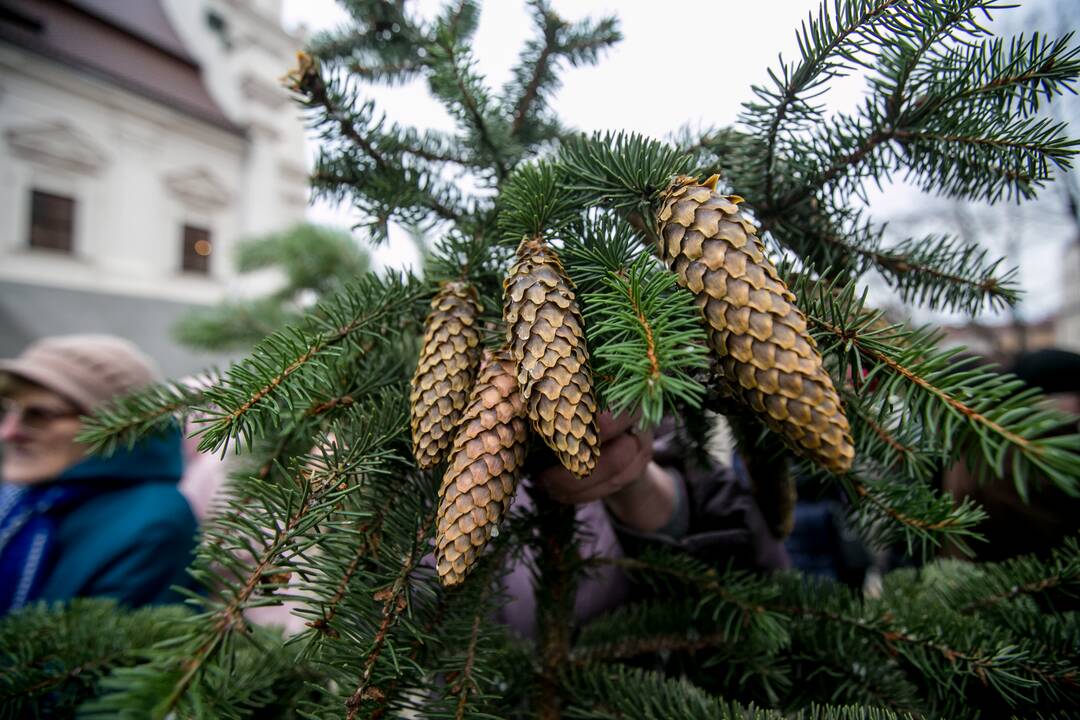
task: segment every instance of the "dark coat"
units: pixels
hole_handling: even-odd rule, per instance
[[[34,547],[23,535],[31,533],[45,537],[32,579],[22,580],[30,588],[21,601],[62,601],[76,597],[107,596],[131,607],[181,599],[169,586],[185,581],[185,570],[193,555],[197,525],[189,505],[177,488],[183,466],[178,430],[144,440],[129,450],[119,450],[109,458],[91,457],[68,469],[52,482],[26,487],[18,504],[7,513],[10,528],[13,511],[28,514],[0,552],[0,584],[14,583],[32,557],[30,553],[19,554],[19,548]]]

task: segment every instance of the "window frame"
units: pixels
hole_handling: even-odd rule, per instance
[[[213,229],[206,224],[198,225],[188,222],[182,222],[180,232],[181,237],[180,258],[180,272],[186,275],[209,277],[212,272],[211,259],[213,252]],[[210,252],[204,255],[195,251],[195,245],[204,240],[210,244]],[[193,236],[189,246],[189,234]]]
[[[77,237],[79,205],[78,198],[73,194],[63,194],[34,185],[30,185],[29,216],[25,239],[25,247],[34,251],[40,251],[69,256],[75,256]],[[48,203],[59,201],[66,204],[66,227],[49,227],[47,222],[38,222],[39,198]],[[62,246],[53,242],[40,242],[39,228],[41,233],[55,233],[66,231],[66,244]],[[46,217],[39,219],[48,220],[47,213],[43,213]]]

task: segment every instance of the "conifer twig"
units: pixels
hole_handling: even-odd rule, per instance
[[[545,27],[545,38],[544,45],[539,56],[536,61],[535,68],[530,80],[516,106],[514,111],[511,132],[512,136],[518,136],[526,120],[526,114],[537,97],[543,75],[547,70],[547,66],[553,53],[555,40],[551,32]]]
[[[466,658],[464,666],[456,681],[458,700],[455,716],[455,720],[464,720],[467,707],[470,688],[475,688],[476,684],[472,677],[474,665],[476,658],[477,646],[481,624],[487,620],[487,608],[485,602],[492,589],[493,585],[490,581],[485,587],[478,601],[465,654]]]
[[[383,511],[379,511],[374,518],[360,527],[358,531],[364,540],[356,543],[356,552],[342,574],[334,593],[328,601],[320,604],[322,617],[306,623],[306,625],[322,633],[331,633],[330,624],[337,612],[340,604],[347,594],[349,584],[359,569],[361,561],[371,553],[377,552],[380,542],[379,536],[384,515]]]
[[[764,133],[766,150],[764,161],[765,192],[764,201],[769,206],[773,206],[774,180],[774,169],[776,158],[776,148],[779,130],[786,118],[788,110],[797,99],[800,92],[804,90],[820,72],[820,64],[840,48],[851,35],[867,24],[882,16],[892,7],[898,4],[902,0],[881,0],[877,5],[870,8],[864,13],[852,18],[850,25],[838,27],[829,42],[823,46],[813,48],[807,47],[805,51],[813,53],[805,56],[799,68],[784,85],[782,94],[772,110],[772,119]],[[780,203],[779,207],[786,207],[788,203]]]
[[[489,150],[496,174],[500,182],[506,178],[509,172],[502,158],[502,154],[493,139],[487,123],[461,72],[453,41],[447,41],[440,37],[438,41],[440,47],[446,54],[459,94],[458,98],[478,133],[481,141]]]
[[[420,524],[415,536],[412,550],[408,553],[392,585],[376,593],[375,599],[382,602],[381,620],[371,645],[365,657],[358,686],[346,701],[346,720],[354,720],[365,700],[385,697],[385,692],[370,685],[371,678],[377,661],[386,643],[391,629],[408,606],[409,577],[428,548],[424,542],[434,525],[435,513],[431,512]]]
[[[964,527],[965,523],[954,517],[948,517],[936,522],[929,522],[921,518],[910,515],[901,511],[884,501],[876,495],[865,485],[849,475],[846,479],[851,485],[857,495],[876,507],[882,512],[894,520],[904,525],[923,532],[939,532],[954,527]]]
[[[537,711],[541,720],[559,720],[562,716],[562,699],[559,692],[558,674],[570,658],[571,645],[570,640],[573,627],[573,607],[576,594],[576,576],[580,569],[580,556],[574,538],[576,532],[575,506],[560,504],[550,499],[540,490],[532,494],[541,524],[540,544],[537,565],[542,590],[537,597],[538,647],[541,667]]]

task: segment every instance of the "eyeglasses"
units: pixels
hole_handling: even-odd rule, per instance
[[[77,417],[82,413],[76,409],[68,409],[64,410],[34,405],[24,405],[10,398],[0,398],[0,417],[6,418],[13,414],[17,415],[21,424],[26,428],[34,430],[40,430],[47,427],[56,420]]]

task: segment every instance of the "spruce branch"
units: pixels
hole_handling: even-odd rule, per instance
[[[1072,422],[1068,415],[1040,406],[1041,392],[1024,387],[1015,377],[983,369],[958,371],[951,368],[957,351],[937,348],[938,334],[926,328],[910,329],[894,326],[889,331],[871,329],[873,315],[868,317],[851,284],[837,296],[819,284],[810,288],[804,281],[796,284],[796,294],[802,298],[810,327],[825,354],[838,356],[840,376],[846,375],[849,367],[861,380],[865,391],[877,397],[899,397],[909,415],[922,418],[922,427],[935,438],[945,457],[965,456],[969,463],[982,462],[1000,478],[1008,469],[1019,492],[1025,497],[1030,479],[1042,475],[1072,495],[1078,491],[1075,480],[1080,474],[1080,455],[1075,450],[1079,436],[1074,433],[1054,434]]]
[[[302,486],[298,504],[262,552],[254,557],[252,566],[238,590],[231,593],[228,602],[210,615],[213,621],[202,643],[184,663],[183,673],[164,702],[165,709],[174,708],[205,665],[210,661],[228,635],[246,631],[247,625],[241,612],[272,570],[278,570],[277,565],[296,542],[314,514],[325,515],[328,511],[326,499],[336,499],[342,492],[338,487],[345,479],[353,476],[361,466],[356,459],[341,461],[334,457],[308,457],[308,464],[325,463],[323,467],[312,470],[304,469],[301,473]],[[331,453],[335,449],[326,447]]]
[[[383,2],[379,0],[349,0],[343,4],[354,20],[353,25],[334,32],[321,32],[310,42],[309,51],[315,56],[328,61],[335,61],[357,66],[365,79],[390,84],[399,84],[412,78],[425,64],[424,54],[419,52],[427,38],[422,23],[410,16],[402,2]]]
[[[389,85],[403,84],[412,80],[424,70],[424,64],[417,62],[405,62],[393,64],[365,64],[353,61],[346,65],[350,73],[369,82],[377,82]],[[327,57],[327,54],[316,45],[312,45],[313,52],[321,57]]]
[[[1062,665],[1035,659],[1032,650],[1016,638],[1003,635],[987,635],[985,628],[978,630],[954,614],[946,624],[941,617],[951,613],[950,609],[934,604],[932,608],[904,596],[908,606],[891,603],[887,594],[884,606],[876,601],[860,603],[845,589],[817,584],[811,587],[794,587],[799,579],[791,578],[793,592],[786,593],[787,597],[796,596],[796,602],[773,608],[802,622],[835,624],[870,642],[877,652],[887,658],[898,656],[923,677],[936,677],[936,687],[933,693],[944,711],[963,704],[962,694],[955,691],[957,678],[966,676],[977,679],[982,685],[993,690],[998,697],[1013,707],[1033,702],[1032,691],[1050,684],[1069,682],[1073,672],[1068,663]]]
[[[329,437],[343,433],[334,425],[315,451],[298,457],[291,466],[291,482],[273,485],[255,478],[240,480],[224,512],[216,516],[206,528],[192,575],[206,586],[220,588],[220,596],[203,597],[193,593],[191,598],[207,610],[186,620],[172,648],[184,648],[175,656],[165,648],[154,654],[149,666],[118,679],[115,696],[105,698],[103,707],[118,707],[151,691],[156,695],[153,717],[164,717],[173,712],[184,712],[213,688],[221,668],[232,664],[238,643],[252,642],[250,626],[242,614],[246,608],[280,604],[285,597],[276,593],[307,547],[307,537],[313,528],[327,521],[342,502],[366,482],[372,482],[397,461],[391,445],[405,419],[392,393],[356,410],[349,427],[349,447],[343,448]]]
[[[738,610],[743,622],[759,621],[770,627],[773,634],[781,632],[774,616],[770,616],[768,603],[776,597],[778,591],[771,587],[760,578],[743,572],[730,572],[721,573],[692,558],[676,556],[660,551],[646,553],[637,558],[591,558],[590,563],[616,566],[631,574],[636,579],[656,587],[671,587],[684,592],[692,588],[707,591]]]
[[[808,218],[801,213],[771,223],[770,229],[776,238],[801,256],[805,264],[828,269],[829,278],[850,278],[876,269],[904,303],[916,303],[933,310],[947,309],[975,315],[984,309],[996,310],[1013,305],[1019,300],[1016,268],[1000,271],[1004,259],[990,257],[987,250],[974,240],[944,235],[932,235],[909,238],[887,247],[881,238],[887,227],[864,219],[862,213],[828,205],[824,216],[836,219],[825,224],[821,211]]]
[[[558,89],[557,65],[561,59],[573,66],[593,64],[599,59],[601,51],[619,41],[621,37],[616,18],[604,18],[598,21],[585,20],[575,24],[568,23],[556,14],[546,0],[531,0],[530,5],[540,37],[525,44],[519,64],[514,68],[512,82],[504,91],[508,107],[512,107],[513,121],[510,130],[511,136],[519,136],[528,124],[536,122],[537,108],[544,106],[544,98]]]
[[[901,482],[884,480],[874,467],[860,476],[853,474],[845,477],[843,481],[855,499],[850,517],[867,540],[885,548],[897,540],[902,540],[907,547],[908,554],[913,557],[927,557],[947,539],[963,552],[971,553],[966,543],[967,539],[982,539],[976,528],[986,517],[986,513],[968,498],[958,504],[949,494],[936,491],[918,481]]]
[[[644,559],[597,559],[592,562],[616,564],[655,590],[659,608],[666,602],[687,602],[687,595],[705,608],[711,602],[734,603],[750,624],[768,619],[776,628],[760,635],[775,642],[765,656],[787,654],[796,647],[816,648],[811,656],[790,658],[801,675],[801,662],[817,663],[817,653],[830,646],[864,662],[894,667],[898,658],[915,678],[934,678],[929,690],[938,711],[946,714],[963,704],[964,678],[971,678],[1016,709],[1039,702],[1040,697],[1053,703],[1068,702],[1069,687],[1076,682],[1076,661],[1060,654],[1051,659],[1023,637],[1008,630],[989,632],[985,624],[971,622],[958,611],[960,595],[956,589],[942,589],[936,575],[894,574],[886,578],[883,600],[866,599],[828,581],[809,583],[797,575],[784,576],[780,582],[763,583],[737,573],[717,571],[674,554],[658,553]],[[1051,576],[1075,563],[1077,549],[1074,542],[1049,564],[1028,559],[1026,568],[1015,565],[988,566],[991,574],[1020,580]],[[611,649],[623,642],[632,650],[634,639],[618,635],[627,626],[601,621],[602,634],[581,636],[587,653],[591,641],[598,650]],[[899,705],[910,704],[911,685],[881,676]],[[995,585],[982,582],[978,573],[974,582],[960,574],[956,585],[975,597]],[[744,630],[752,625],[736,621],[724,627]],[[673,622],[660,614],[658,622]],[[688,644],[697,636],[685,636]],[[646,625],[645,644],[650,636]]]
[[[1066,92],[1075,92],[1074,85],[1080,70],[1080,48],[1069,48],[1073,33],[1054,39],[1035,33],[1026,38],[1022,35],[1010,38],[1007,50],[1004,40],[999,38],[988,39],[976,44],[964,44],[935,51],[919,77],[920,87],[930,87],[928,102],[908,111],[923,113],[942,107],[961,108],[971,111],[995,109],[1032,115],[1039,111],[1042,100],[1050,101]]]
[[[353,720],[361,709],[365,701],[377,699],[381,692],[372,692],[371,682],[375,665],[383,650],[391,629],[408,607],[409,603],[409,578],[428,548],[426,541],[434,529],[435,513],[431,512],[420,524],[416,532],[412,550],[407,554],[391,586],[376,593],[375,600],[382,603],[379,626],[364,657],[361,674],[358,685],[346,701],[346,720]]]
[[[123,612],[113,600],[79,598],[65,606],[36,604],[0,618],[0,716],[11,719],[38,715],[63,716],[73,714],[77,705],[97,694],[100,681],[114,668],[134,665],[142,659],[155,643],[175,637],[177,627],[188,615],[182,608],[170,607]]]
[[[898,117],[911,94],[908,86],[913,74],[918,70],[924,57],[934,49],[959,36],[978,36],[985,33],[975,18],[976,10],[988,15],[991,9],[1006,7],[998,0],[961,0],[957,2],[929,4],[923,9],[922,22],[913,26],[908,34],[909,42],[891,44],[883,49],[883,83],[889,93],[885,104],[892,118]]]
[[[358,90],[350,79],[331,75],[329,81],[325,80],[318,65],[313,62],[301,66],[294,88],[304,97],[306,106],[313,117],[313,124],[331,145],[320,150],[313,176],[313,185],[317,192],[339,199],[349,196],[375,220],[376,241],[386,235],[385,225],[392,217],[414,223],[423,221],[430,213],[447,220],[458,220],[463,214],[460,199],[454,188],[422,163],[434,157],[465,160],[451,154],[451,141],[436,133],[419,134],[414,130],[400,128],[377,116],[373,101],[360,102]]]
[[[846,4],[836,3],[834,15],[830,16],[827,2],[823,1],[816,17],[803,24],[797,37],[803,57],[797,66],[790,67],[782,62],[779,76],[770,70],[770,75],[777,88],[772,90],[757,86],[751,89],[765,104],[747,106],[746,120],[754,124],[760,124],[759,116],[766,115],[770,117],[764,129],[765,155],[763,159],[764,202],[772,206],[774,199],[774,177],[779,133],[790,113],[797,117],[806,114],[808,108],[801,95],[814,93],[830,78],[843,73],[859,52],[865,50],[870,41],[880,37],[875,26],[883,20],[891,9],[900,4],[900,0],[863,0]]]
[[[443,133],[432,130],[426,130],[422,133],[410,127],[403,127],[393,124],[380,134],[379,144],[390,152],[399,153],[409,157],[414,160],[438,164],[453,164],[468,168],[474,167],[474,161],[458,149],[456,139]]]
[[[870,402],[858,395],[857,391],[845,390],[842,395],[856,445],[856,457],[873,458],[874,472],[883,472],[891,477],[901,477],[924,482],[932,477],[943,458],[941,448],[934,444],[918,418],[913,418],[904,414],[902,406],[885,398],[878,402]],[[857,388],[862,378],[856,381],[857,375],[852,376]]]
[[[540,672],[535,703],[539,717],[543,720],[556,720],[561,717],[564,701],[560,693],[559,674],[570,658],[574,608],[577,584],[581,569],[580,549],[576,537],[575,507],[570,505],[562,505],[548,498],[542,491],[531,493],[541,526],[536,563],[536,571],[539,582],[537,589],[537,619]]]
[[[600,390],[606,404],[614,412],[641,410],[643,424],[655,425],[678,403],[699,404],[706,391],[694,375],[707,366],[705,334],[696,318],[697,310],[688,294],[675,289],[676,277],[642,249],[632,227],[608,214],[595,214],[590,222],[568,232],[564,255],[570,275],[578,280],[595,371],[602,380]]]
[[[694,661],[708,667],[739,658],[771,656],[788,637],[761,618],[747,618],[740,609],[729,603],[690,598],[681,600],[646,601],[622,607],[584,627],[570,656],[575,663],[584,664],[632,659],[660,652],[670,653],[703,654]]]
[[[473,618],[467,646],[465,652],[465,663],[459,676],[455,679],[454,690],[458,697],[455,713],[455,720],[464,720],[468,707],[468,702],[471,691],[479,689],[473,675],[477,654],[482,624],[490,621],[486,614],[488,607],[487,599],[491,592],[493,586],[490,582],[485,584],[478,606]]]
[[[873,63],[872,93],[860,111],[826,120],[821,107],[803,106],[804,125],[785,136],[782,156],[777,150],[775,165],[785,176],[794,175],[797,181],[764,193],[759,209],[768,224],[814,197],[865,195],[861,182],[872,177],[879,184],[897,171],[919,181],[924,188],[966,198],[996,200],[1005,197],[1028,197],[1049,179],[1051,165],[1066,169],[1075,150],[1061,125],[1033,117],[1041,101],[1071,90],[1080,72],[1076,51],[1068,47],[1069,39],[1015,38],[1006,52],[1000,42],[979,41],[986,34],[975,14],[1006,6],[996,1],[965,0],[898,6],[887,25],[897,39],[870,42],[880,60]],[[750,105],[742,120],[769,142],[771,104]],[[778,174],[774,171],[760,181],[767,187]]]
[[[209,388],[221,380],[215,370],[207,370],[200,375],[208,379],[208,385],[180,382],[164,382],[118,398],[83,419],[83,425],[76,440],[88,446],[92,453],[108,455],[123,447],[130,448],[141,438],[154,433],[164,431],[193,412],[198,405],[202,403]]]
[[[526,45],[525,50],[526,56],[513,73],[519,84],[524,77],[528,77],[514,106],[511,134],[517,136],[526,122],[532,104],[537,100],[542,83],[553,84],[555,79],[551,67],[552,56],[556,51],[556,35],[563,25],[562,21],[543,0],[535,0],[531,4],[535,21],[543,36],[542,43],[532,42]]]
[[[519,166],[501,190],[496,208],[498,215],[497,221],[501,236],[508,245],[515,246],[525,236],[557,235],[568,223],[577,219],[580,208],[580,200],[564,189],[559,167],[549,162],[541,161]]]
[[[316,374],[324,368],[324,363],[351,347],[358,348],[362,356],[387,338],[389,327],[400,319],[401,308],[409,306],[421,296],[422,288],[409,277],[390,276],[383,281],[368,275],[347,288],[340,294],[321,303],[316,312],[312,332],[290,328],[271,335],[255,347],[249,357],[229,368],[221,382],[203,394],[205,417],[200,418],[200,451],[219,450],[229,441],[243,439],[246,444],[276,421],[282,404],[288,407],[302,402],[313,393],[304,383],[317,382]]]
[[[430,222],[432,214],[439,221],[462,222],[469,210],[454,187],[428,174],[405,168],[399,172],[376,175],[357,167],[354,159],[349,156],[333,156],[323,153],[316,160],[316,168],[312,176],[312,186],[315,194],[340,201],[349,198],[353,199],[357,208],[364,210],[371,219],[368,226],[372,231],[371,239],[377,242],[387,239],[387,223],[393,218],[409,224],[424,224]]]
[[[906,714],[899,715],[889,710],[869,707],[843,707],[814,705],[793,715],[727,701],[712,696],[684,679],[669,679],[658,673],[624,666],[599,665],[586,668],[570,667],[561,675],[567,694],[575,700],[567,710],[566,717],[588,720],[617,720],[634,717],[667,718],[674,720],[777,720],[790,717],[799,720],[896,720],[914,717]]]
[[[497,122],[491,110],[488,92],[481,78],[475,73],[472,60],[453,33],[452,26],[442,25],[435,33],[435,40],[431,54],[433,71],[429,78],[429,84],[432,92],[446,103],[452,115],[469,131],[474,133],[478,141],[478,149],[494,171],[497,181],[502,182],[508,176],[510,169],[507,159],[507,143],[502,140],[505,129],[501,122]]]
[[[600,205],[616,210],[640,211],[656,201],[658,195],[674,177],[689,171],[689,157],[667,144],[632,133],[596,133],[589,137],[580,136],[568,139],[560,148],[559,161],[565,167],[569,189],[592,195]]]
[[[995,274],[1002,260],[988,260],[986,249],[973,242],[967,242],[960,238],[933,236],[912,238],[891,247],[866,251],[866,255],[882,273],[903,302],[914,302],[931,309],[949,308],[974,315],[986,304],[991,310],[1013,305],[1020,299],[1017,285],[1017,270],[1013,268],[1000,275]]]
[[[372,518],[362,523],[357,529],[355,538],[351,538],[354,549],[353,556],[341,574],[336,586],[328,600],[319,603],[317,618],[307,621],[306,625],[321,634],[334,638],[340,637],[340,633],[332,627],[333,621],[355,575],[361,568],[362,559],[379,550],[383,528],[384,510],[377,510]]]
[[[1075,537],[1068,539],[1064,546],[1055,550],[1050,558],[1043,560],[1032,557],[1022,557],[995,564],[981,564],[972,568],[973,573],[957,578],[943,578],[938,587],[945,602],[962,614],[975,614],[1004,605],[1012,606],[1025,599],[1048,603],[1074,598],[1080,595],[1080,541]]]

